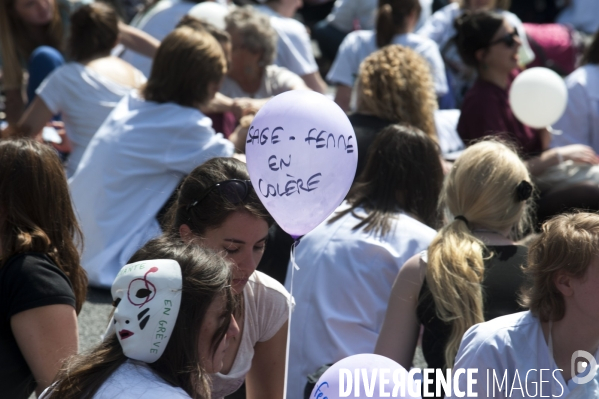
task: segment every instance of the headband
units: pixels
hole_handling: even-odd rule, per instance
[[[182,291],[182,277],[180,265],[174,260],[159,259],[142,261],[126,265],[119,272],[112,286],[111,293],[116,308],[105,336],[106,337],[115,332],[125,355],[129,358],[147,363],[153,363],[161,357],[173,331],[180,307]]]

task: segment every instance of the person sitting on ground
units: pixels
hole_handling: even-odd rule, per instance
[[[405,125],[390,125],[378,134],[368,151],[366,167],[350,191],[345,202],[341,204],[329,219],[304,236],[296,249],[296,261],[301,269],[294,274],[293,293],[296,304],[291,322],[289,361],[289,384],[288,399],[302,399],[308,376],[324,364],[333,363],[353,354],[373,352],[384,318],[394,278],[408,259],[426,249],[434,238],[437,219],[436,206],[443,179],[443,173],[436,143],[421,130]],[[291,263],[287,271],[286,287],[291,290],[292,274]]]
[[[86,148],[95,133],[118,102],[133,88],[139,88],[146,80],[142,73],[124,61],[110,55],[110,51],[118,42],[119,31],[117,14],[113,9],[103,3],[91,3],[80,8],[71,15],[71,27],[68,46],[70,57],[73,61],[55,69],[37,89],[37,95],[17,124],[17,128],[21,134],[32,135],[39,133],[43,126],[56,114],[61,114],[68,140],[72,148],[67,165],[67,177],[73,175]]]
[[[175,201],[167,214],[167,224],[170,233],[179,235],[184,240],[222,252],[232,264],[233,270],[232,288],[240,306],[236,308],[235,315],[242,332],[240,336],[233,339],[225,357],[222,370],[212,376],[212,399],[220,399],[232,394],[245,382],[248,398],[279,399],[283,396],[289,309],[291,298],[283,286],[272,278],[256,270],[264,253],[270,225],[273,221],[252,187],[246,165],[241,161],[230,158],[215,158],[194,169],[182,183]]]
[[[412,48],[428,62],[429,72],[432,78],[437,96],[443,96],[448,90],[443,61],[436,44],[431,40],[412,33],[418,18],[421,8],[418,0],[380,0],[377,11],[376,30],[365,30],[355,31],[347,35],[340,47],[334,62],[327,76],[327,80],[338,86],[334,101],[344,110],[349,110],[352,91],[362,61],[369,55],[378,49],[391,44],[397,44]]]
[[[18,399],[27,399],[35,391],[38,396],[53,380],[63,361],[78,351],[78,326],[77,317],[86,298],[87,280],[85,272],[81,267],[77,245],[81,245],[82,237],[70,200],[68,186],[60,160],[53,149],[30,139],[0,141],[0,208],[2,212],[0,228],[0,351],[3,360],[0,365],[0,391],[3,397]]]
[[[467,386],[480,397],[493,397],[525,399],[542,392],[546,397],[579,398],[599,398],[599,370],[596,366],[599,361],[599,316],[597,310],[599,286],[599,214],[582,212],[558,215],[544,224],[541,233],[530,245],[525,273],[529,282],[523,291],[522,303],[530,310],[498,318],[472,326],[464,335],[456,357],[454,370],[478,368],[477,383],[473,385],[467,383],[465,375],[451,377],[458,389],[465,392]],[[500,380],[506,381],[502,388],[498,386]],[[456,397],[448,394],[447,398]]]
[[[134,251],[149,239],[161,233],[159,220],[168,206],[168,201],[181,179],[199,165],[213,157],[233,155],[233,144],[212,129],[210,119],[199,110],[214,96],[226,71],[226,61],[220,45],[208,32],[184,27],[177,29],[167,36],[158,50],[148,82],[140,92],[132,92],[121,100],[95,135],[85,152],[77,170],[69,182],[73,200],[86,240],[82,260],[92,286],[110,287],[120,267]]]
[[[256,10],[268,16],[272,26],[278,37],[276,56],[274,63],[279,66],[287,69],[301,77],[304,81],[307,87],[313,90],[324,94],[327,90],[327,86],[320,74],[313,52],[310,37],[306,28],[302,23],[293,18],[298,8],[302,6],[302,0],[267,0],[264,5],[255,6]]]
[[[441,229],[426,251],[411,258],[401,269],[393,286],[383,326],[377,342],[375,353],[391,358],[407,369],[411,366],[421,327],[423,325],[422,348],[428,367],[434,369],[451,368],[463,333],[474,324],[519,311],[518,292],[525,279],[520,268],[526,261],[527,248],[513,242],[530,224],[530,207],[533,186],[527,168],[514,151],[502,143],[494,141],[482,141],[470,147],[458,158],[445,181],[438,206],[449,216],[446,226]],[[434,387],[428,392],[436,392]]]
[[[232,314],[235,304],[232,294],[230,264],[213,252],[194,245],[182,243],[179,239],[164,237],[150,241],[137,251],[119,273],[112,286],[114,313],[103,341],[89,352],[69,359],[60,372],[55,383],[42,394],[41,398],[80,399],[107,399],[111,398],[144,399],[174,398],[179,399],[210,399],[210,374],[220,371],[230,341],[240,333]]]
[[[247,6],[232,11],[226,18],[227,31],[231,37],[231,60],[230,69],[221,86],[220,93],[231,98],[243,98],[268,99],[283,92],[296,89],[307,89],[307,87],[299,76],[283,67],[272,64],[276,50],[276,34],[270,25],[268,17]]]
[[[589,146],[597,153],[599,149],[599,30],[595,35],[582,61],[582,65],[566,78],[566,84],[568,88],[568,101],[566,109],[563,115],[553,126],[555,130],[560,130],[563,134],[554,136],[550,146],[557,147],[572,144],[581,144]]]

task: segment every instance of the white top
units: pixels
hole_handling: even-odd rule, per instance
[[[241,385],[250,369],[254,353],[254,347],[257,342],[265,342],[272,338],[281,328],[288,318],[288,306],[289,294],[279,282],[259,271],[255,271],[250,277],[243,291],[244,295],[244,326],[240,344],[237,354],[230,372],[226,375],[219,373],[212,375],[212,399],[220,399],[235,392]]]
[[[566,109],[560,120],[553,125],[554,129],[563,131],[561,135],[553,135],[551,144],[552,148],[572,144],[584,144],[593,148],[595,152],[599,152],[599,65],[588,64],[577,69],[566,78],[566,82],[568,89],[568,101]]]
[[[551,355],[539,321],[530,312],[526,311],[501,317],[473,326],[465,333],[458,352],[453,370],[461,368],[478,368],[478,372],[474,377],[477,381],[472,392],[478,393],[478,397],[511,398],[526,398],[533,397],[536,391],[536,397],[583,398],[599,398],[599,375],[595,380],[583,385],[577,385],[571,380],[566,383],[563,377]],[[493,371],[500,383],[506,370],[508,392],[507,396],[504,388],[501,394],[497,386],[493,397]],[[459,379],[459,389],[465,393],[467,384],[466,375],[462,374]],[[489,394],[487,394],[487,370],[489,370]],[[520,379],[522,390],[520,390],[516,371]],[[599,362],[599,350],[594,356]],[[449,395],[445,398],[451,398],[456,396]],[[511,390],[513,384],[517,389]],[[541,372],[540,369],[550,369]],[[586,375],[585,370],[580,375]],[[527,388],[529,395],[525,394]],[[540,393],[541,385],[543,394]]]
[[[457,2],[453,2],[435,12],[416,33],[432,40],[437,43],[440,49],[443,49],[450,39],[451,39],[457,34],[454,24],[454,20],[464,12],[464,11]],[[508,11],[497,9],[494,11],[502,15],[511,25],[517,29],[522,45],[519,53],[520,59],[520,63],[527,64],[536,58],[527,40],[526,32],[520,19],[514,14]]]
[[[211,120],[196,109],[169,103],[161,104],[140,99],[135,91],[121,100],[90,142],[74,175],[69,180],[73,204],[78,216],[85,240],[84,250],[81,260],[92,286],[110,287],[117,273],[133,253],[149,239],[161,233],[155,216],[176,188],[182,178],[199,165],[211,158],[232,155],[234,151],[233,144],[213,131]]]
[[[259,89],[254,93],[247,93],[232,79],[228,76],[225,77],[220,89],[220,93],[231,98],[248,97],[259,99],[268,98],[299,87],[305,87],[304,81],[299,76],[285,68],[280,67],[276,65],[268,65],[265,69]]]
[[[359,28],[365,30],[371,30],[375,28],[376,11],[378,4],[378,0],[337,0],[332,11],[327,17],[327,21],[333,26],[339,30],[348,33],[354,30],[354,21],[357,20],[359,24]],[[419,29],[430,16],[432,11],[432,4],[433,0],[420,0],[421,10],[420,16],[415,29]]]
[[[571,25],[578,30],[580,30],[589,34],[594,34],[599,28],[599,2],[596,0],[571,0],[570,5],[564,9],[558,16],[556,20],[556,23]]]
[[[169,385],[169,384],[151,370],[146,363],[128,359],[105,381],[93,397],[95,399],[163,399],[167,398],[180,399],[189,399],[190,397],[183,389]],[[48,395],[48,388],[40,395],[40,399],[49,399],[53,396]]]
[[[379,333],[383,323],[393,282],[403,264],[412,256],[426,249],[436,234],[434,230],[399,211],[395,216],[390,218],[392,229],[390,233],[383,237],[367,234],[362,230],[352,230],[361,221],[350,214],[330,225],[327,220],[302,238],[296,250],[296,261],[300,269],[294,272],[293,290],[296,306],[291,321],[291,335],[289,361],[288,399],[301,399],[308,376],[326,363],[333,363],[351,355],[363,353],[373,353]],[[287,274],[286,289],[291,289],[292,268],[290,264]],[[346,210],[349,204],[343,203],[336,211]],[[355,209],[358,215],[367,215],[362,208]]]
[[[333,83],[353,87],[359,73],[359,68],[362,61],[372,53],[378,50],[376,43],[376,31],[370,31],[362,30],[352,32],[347,35],[340,46],[338,53],[332,66],[327,76],[327,80]],[[441,96],[447,93],[448,89],[445,71],[444,63],[437,46],[433,41],[412,33],[400,34],[394,36],[391,43],[409,47],[424,58],[429,64],[431,71],[436,94]]]
[[[161,0],[144,14],[138,14],[131,23],[131,25],[149,34],[158,40],[161,41],[175,28],[177,24],[188,12],[197,3],[181,0]],[[150,76],[152,63],[152,59],[130,50],[126,50],[122,53],[121,58],[143,72],[146,76]]]
[[[461,113],[461,111],[456,109],[451,109],[449,110],[435,110],[434,114],[434,118],[438,141],[441,152],[445,159],[456,159],[462,152],[466,148],[457,131],[457,127]]]
[[[36,92],[53,114],[61,114],[65,127],[67,135],[72,144],[72,149],[67,167],[67,176],[69,177],[73,175],[84,152],[91,139],[108,115],[121,99],[133,89],[119,84],[83,65],[75,62],[70,62],[56,69],[41,83]],[[139,86],[147,80],[140,71],[136,70],[136,82]]]
[[[255,6],[256,10],[269,16],[271,24],[278,36],[277,51],[276,57],[274,64],[284,67],[300,76],[308,75],[319,70],[315,60],[312,49],[311,41],[306,28],[302,23],[292,18],[283,17],[271,8],[265,5]]]

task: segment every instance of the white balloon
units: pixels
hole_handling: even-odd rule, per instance
[[[561,117],[565,110],[567,104],[568,94],[566,85],[562,77],[550,69],[541,67],[536,67],[524,71],[518,75],[512,84],[509,94],[510,105],[515,116],[524,124],[534,128],[543,128],[548,127],[557,121]]]

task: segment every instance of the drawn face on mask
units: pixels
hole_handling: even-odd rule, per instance
[[[127,265],[122,268],[114,281],[111,292],[116,308],[111,326],[114,330],[125,355],[129,358],[151,363],[159,359],[167,344],[174,327],[180,306],[182,283],[181,271],[178,263],[173,260],[148,260]]]

